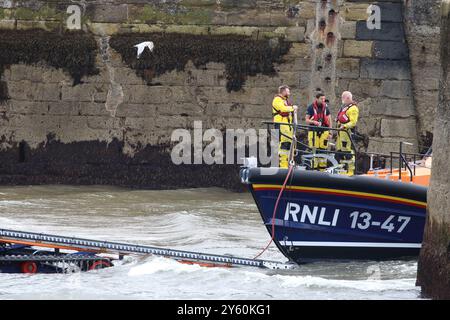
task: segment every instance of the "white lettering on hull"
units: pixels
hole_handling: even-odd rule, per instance
[[[315,206],[311,207],[307,205],[302,206],[296,203],[288,202],[286,208],[284,219],[285,221],[289,221],[291,218],[293,222],[299,222],[298,215],[301,211],[300,223],[305,223],[321,225],[326,226],[331,226],[335,227],[337,224],[340,210],[336,208],[332,216],[327,215],[327,208]],[[318,213],[320,208],[320,213],[318,219],[317,218]]]

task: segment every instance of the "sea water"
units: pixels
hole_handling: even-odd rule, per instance
[[[163,191],[141,190],[99,186],[56,186],[41,186],[0,187],[0,228],[53,234],[111,241],[118,241],[177,249],[252,258],[270,241],[270,236],[263,224],[251,195],[247,193],[236,193],[214,188]],[[88,272],[67,274],[0,274],[0,299],[273,299],[420,299],[420,288],[415,285],[417,261],[388,261],[318,262],[302,265],[295,270],[276,271],[253,268],[212,268],[182,264],[170,259],[151,256],[128,256],[111,268]],[[287,261],[273,243],[260,259]]]

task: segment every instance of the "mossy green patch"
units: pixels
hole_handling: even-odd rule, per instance
[[[52,19],[56,19],[58,20],[62,19],[65,15],[65,13],[63,12],[58,12],[53,8],[47,5],[45,6],[43,6],[38,12],[39,19],[40,18],[46,20]]]
[[[56,9],[48,5],[44,5],[38,10],[34,10],[27,8],[22,7],[15,9],[13,14],[16,19],[23,20],[61,20],[65,15],[65,13],[61,11],[61,12],[56,11]]]
[[[82,32],[69,32],[61,33],[51,32],[35,29],[37,30],[0,30],[0,77],[6,67],[12,64],[34,64],[42,61],[52,67],[60,68],[69,73],[73,79],[75,85],[80,83],[82,77],[88,75],[94,75],[100,73],[95,64],[95,60],[97,52],[97,44],[93,36]],[[8,98],[4,96],[0,96],[0,100]]]
[[[216,6],[217,4],[217,0],[181,0],[180,3],[181,5],[186,6],[194,7],[205,6]]]
[[[21,8],[17,8],[14,12],[14,16],[16,19],[25,20],[32,20],[38,17],[37,14],[37,12],[32,10],[28,8],[24,8],[20,7]]]
[[[297,0],[283,0],[282,3],[283,1],[283,5],[288,6],[294,5],[298,5],[299,3],[299,1]]]
[[[210,23],[211,19],[211,15],[210,11],[202,9],[198,9],[194,10],[185,12],[187,13],[180,14],[176,16],[176,23],[187,24],[198,24],[202,25]]]
[[[110,44],[113,49],[120,53],[124,62],[150,85],[153,77],[175,70],[182,71],[190,59],[197,68],[209,62],[225,63],[227,82],[227,91],[237,91],[241,89],[247,77],[258,74],[275,75],[274,63],[283,63],[283,57],[290,49],[291,43],[280,40],[276,46],[268,40],[255,40],[249,37],[234,35],[199,35],[168,33],[129,33],[113,35],[110,40]],[[135,45],[145,41],[153,41],[155,46],[152,53],[147,48],[138,60]]]

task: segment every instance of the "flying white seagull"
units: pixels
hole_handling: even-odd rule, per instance
[[[138,60],[140,56],[141,55],[147,46],[152,53],[154,47],[154,43],[151,41],[146,41],[133,46],[138,48],[137,52],[137,56]]]

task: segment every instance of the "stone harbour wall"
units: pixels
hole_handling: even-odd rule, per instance
[[[349,90],[353,93],[360,106],[360,120],[358,126],[358,131],[369,136],[367,151],[386,153],[398,150],[399,140],[414,143],[414,147],[408,150],[418,152],[416,122],[419,117],[415,110],[412,90],[413,86],[411,79],[411,65],[409,59],[409,49],[405,38],[403,20],[403,5],[401,1],[384,1],[375,3],[368,1],[346,1],[340,9],[341,16],[344,20],[341,29],[341,37],[336,76],[337,80],[338,92]],[[367,26],[367,8],[372,4],[376,4],[381,10],[381,29],[370,30]]]
[[[415,143],[408,151],[419,151],[427,132],[433,132],[429,117],[437,91],[432,84],[435,79],[433,72],[427,73],[426,81],[420,74],[429,67],[420,65],[423,55],[431,65],[437,46],[426,47],[425,55],[416,44],[422,40],[413,30],[432,22],[433,12],[407,22],[406,15],[420,11],[406,1],[375,1],[381,8],[381,30],[367,30],[367,8],[372,2],[355,0],[308,1],[196,0],[141,1],[137,0],[74,1],[0,0],[0,183],[96,183],[161,188],[207,186],[224,186],[239,190],[238,166],[223,165],[211,166],[202,165],[174,166],[170,159],[170,137],[173,130],[180,128],[192,129],[194,120],[203,121],[203,128],[262,128],[261,122],[271,118],[271,101],[278,85],[287,84],[293,88],[293,101],[301,106],[301,116],[318,89],[329,96],[333,113],[339,109],[339,95],[344,90],[352,91],[360,106],[361,119],[357,131],[366,137],[360,147],[363,151],[387,153],[398,150],[398,140]],[[136,48],[121,45],[137,43],[153,35],[171,35],[176,40],[166,43],[155,42],[155,50],[180,51],[179,62],[176,58],[154,60],[144,54],[141,60],[131,58]],[[81,8],[81,32],[89,38],[82,41],[52,41],[44,40],[59,36],[70,38],[74,32],[67,32],[67,6],[75,4]],[[88,43],[90,38],[97,46],[86,51],[86,56],[74,53]],[[32,53],[50,47],[52,54],[44,53],[37,62]],[[191,55],[202,54],[183,61],[186,54],[180,43],[189,48]],[[82,65],[80,73],[74,73],[67,65]],[[205,47],[191,46],[200,38]],[[257,48],[251,54],[245,47]],[[254,63],[263,56],[265,63]],[[425,103],[424,96],[430,96],[429,104]],[[222,50],[213,50],[226,42]]]
[[[450,200],[449,195],[450,173],[448,162],[450,155],[450,148],[448,143],[450,136],[450,92],[449,88],[450,82],[450,0],[445,0],[442,4],[442,20],[441,25],[443,31],[440,38],[441,44],[441,58],[442,64],[440,69],[439,103],[436,113],[433,148],[433,169],[427,203],[427,217],[423,243],[418,266],[417,284],[421,287],[424,295],[435,299],[450,299],[450,214],[449,210]]]
[[[413,94],[416,112],[419,116],[417,126],[419,143],[427,146],[431,145],[434,127],[434,120],[438,103],[439,78],[440,70],[440,16],[439,12],[440,8],[441,0],[416,0],[412,1],[405,1],[405,11],[404,18],[405,24],[406,38],[410,48],[410,57],[412,69],[411,70],[411,75],[413,83]]]

